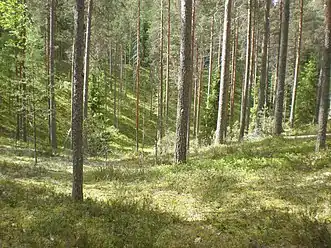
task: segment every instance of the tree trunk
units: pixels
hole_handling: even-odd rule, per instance
[[[75,50],[74,55],[74,89],[72,103],[73,104],[72,108],[73,112],[72,121],[72,136],[73,158],[73,177],[72,196],[74,200],[83,200],[83,79],[83,61],[84,57],[83,54],[84,32],[84,0],[76,0],[75,17],[75,44],[74,46]]]
[[[280,58],[281,40],[282,27],[283,11],[283,1],[285,0],[280,0],[279,3],[279,29],[277,53],[276,69],[275,76],[274,84],[271,89],[271,102],[273,110],[273,114],[275,110],[276,91],[279,78],[279,70]]]
[[[252,0],[248,0],[248,17],[247,36],[246,55],[245,76],[244,86],[243,89],[241,103],[240,124],[240,128],[239,141],[242,141],[244,136],[245,127],[246,115],[248,96],[249,85],[250,77],[250,70],[251,42],[251,32],[252,26],[251,28],[252,16]]]
[[[37,140],[36,123],[36,107],[35,90],[35,80],[33,80],[33,86],[32,84],[33,89],[31,90],[33,90],[32,95],[33,101],[32,105],[33,104],[33,135],[34,153],[34,163],[36,166],[38,161],[37,154]]]
[[[199,77],[198,92],[197,98],[198,97],[197,101],[197,105],[196,124],[196,137],[197,141],[199,139],[200,129],[200,125],[201,107],[202,101],[203,83],[204,63],[204,61],[203,56],[201,56]]]
[[[319,71],[319,77],[317,85],[316,96],[316,100],[315,117],[315,124],[318,124],[319,114],[320,104],[321,94],[321,90],[323,78],[323,65],[322,65]],[[322,62],[323,64],[323,61]]]
[[[192,0],[181,0],[181,30],[180,61],[180,67],[178,89],[177,113],[176,130],[175,160],[176,163],[185,163],[187,154],[187,144],[188,124],[187,126],[189,110],[188,110],[190,105],[189,102],[189,96],[190,84],[192,84],[192,56],[191,52],[192,48],[192,34]]]
[[[246,112],[245,129],[246,134],[248,134],[249,130],[250,118],[251,110],[254,100],[252,94],[254,87],[254,81],[255,61],[256,61],[255,56],[255,52],[256,48],[255,44],[256,38],[256,0],[253,0],[252,23],[252,28],[251,33],[252,31],[251,38],[251,57],[250,55],[251,60],[250,65],[249,80],[248,93],[247,108]]]
[[[114,60],[114,74],[113,91],[113,118],[114,116],[113,124],[116,129],[117,127],[117,67],[116,69],[117,61],[117,46],[115,43]]]
[[[88,92],[89,66],[89,56],[90,50],[91,30],[92,13],[93,9],[93,0],[89,0],[88,4],[87,21],[86,33],[85,44],[85,48],[84,67],[84,98],[83,96],[84,102],[84,120],[86,120],[88,116]]]
[[[330,48],[331,42],[331,0],[325,0],[325,40],[323,52],[323,72],[321,92],[321,96],[319,114],[318,129],[316,147],[317,152],[321,150],[326,148],[326,133],[327,125],[329,110],[329,103],[330,75],[331,51],[331,46]]]
[[[159,144],[160,144],[163,137],[163,49],[164,45],[163,40],[163,13],[163,0],[161,0],[161,10],[160,16],[161,14],[160,23],[160,49],[159,66],[160,64],[159,73],[159,91],[158,96],[159,94],[158,101],[158,130],[157,139]],[[160,149],[160,152],[162,156],[162,149]]]
[[[229,57],[231,29],[231,10],[232,0],[226,0],[225,4],[224,17],[223,37],[222,52],[222,62],[221,67],[220,82],[218,111],[217,126],[215,136],[216,134],[215,140],[215,144],[224,143],[224,139],[226,126],[227,112],[228,93],[229,75]]]
[[[230,104],[230,120],[231,124],[233,121],[235,104],[234,106],[235,99],[236,83],[236,74],[237,68],[236,70],[237,58],[238,39],[238,19],[237,19],[236,23],[234,39],[233,45],[232,62],[232,70],[231,68],[232,74],[231,85]],[[237,16],[237,14],[236,13],[236,18],[238,18]]]
[[[56,118],[55,99],[54,84],[55,86],[54,77],[54,44],[55,22],[55,0],[51,0],[50,4],[49,33],[49,81],[50,91],[49,89],[50,95],[49,97],[50,101],[50,111],[49,109],[50,117],[50,138],[52,150],[52,154],[56,153],[57,146],[56,125]]]
[[[270,21],[269,23],[270,10],[271,0],[266,0],[265,6],[264,27],[263,42],[262,55],[261,68],[260,83],[259,87],[258,104],[256,116],[256,129],[257,133],[260,133],[262,125],[262,123],[264,115],[264,111],[266,99],[266,90],[268,82],[267,58],[268,52],[269,37],[270,29]]]
[[[273,131],[275,135],[279,135],[283,132],[282,125],[283,116],[284,92],[285,87],[286,65],[287,60],[288,38],[289,19],[290,11],[290,0],[284,0],[283,16],[282,21],[281,47],[280,52],[279,76],[278,79],[276,97],[275,103],[274,120],[274,131]]]
[[[195,39],[195,29],[196,23],[195,25],[196,9],[196,1],[198,0],[192,0],[192,20],[191,29],[192,27],[191,36],[191,51],[192,71],[192,80],[190,81],[189,88],[189,92],[188,99],[189,105],[187,119],[188,117],[187,124],[187,151],[189,151],[190,143],[190,122],[191,116],[192,98],[193,78],[193,74],[194,48],[196,44]]]
[[[193,109],[193,135],[195,138],[196,134],[196,128],[197,124],[196,120],[197,115],[198,93],[199,73],[199,58],[198,54],[199,54],[198,44],[196,44],[196,52],[195,69],[194,87],[194,92]]]
[[[118,105],[118,129],[120,129],[121,115],[121,108],[123,96],[123,77],[124,73],[123,72],[123,46],[121,43],[120,48],[120,84],[119,88]]]
[[[301,47],[302,33],[303,13],[303,0],[300,0],[300,14],[299,27],[299,31],[297,45],[296,58],[295,67],[294,80],[292,92],[291,106],[290,113],[290,125],[293,129],[294,122],[295,106],[296,100],[296,96],[298,81],[300,65],[300,57]]]
[[[140,151],[139,150],[139,136],[138,138],[139,131],[139,110],[140,90],[140,0],[137,0],[137,36],[136,40],[137,44],[136,55],[137,56],[136,60],[136,152]]]
[[[209,103],[210,91],[212,82],[213,66],[213,49],[214,41],[213,43],[214,29],[214,16],[213,14],[211,22],[210,39],[210,45],[209,58],[209,62],[208,79],[207,97],[207,108]]]
[[[169,106],[170,88],[170,54],[171,50],[170,46],[171,42],[171,15],[170,17],[171,11],[171,2],[172,1],[168,0],[168,5],[167,30],[167,51],[166,70],[166,94],[165,92],[166,100],[165,119],[166,125],[166,129],[168,129],[169,110]]]

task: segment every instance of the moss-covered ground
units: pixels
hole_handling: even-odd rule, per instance
[[[2,145],[0,154],[0,247],[170,247],[227,247],[331,247],[331,156],[329,152],[314,153],[314,140],[265,139],[261,141],[207,148],[191,155],[189,163],[185,165],[175,165],[169,164],[155,165],[153,158],[142,157],[111,160],[107,162],[90,159],[86,161],[84,169],[84,188],[85,200],[81,203],[75,203],[70,199],[71,185],[71,164],[69,156],[49,157],[40,153],[38,166],[34,164],[31,151],[17,148],[7,145]]]

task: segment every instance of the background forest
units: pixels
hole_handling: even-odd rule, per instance
[[[327,125],[329,108],[331,1],[327,0],[221,0],[139,0],[117,1],[95,0],[29,0],[2,0],[0,6],[0,153],[0,209],[4,214],[0,219],[0,246],[9,247],[180,247],[331,247],[330,212],[329,208],[330,196],[331,158],[326,149]],[[69,193],[78,201],[70,201]]]

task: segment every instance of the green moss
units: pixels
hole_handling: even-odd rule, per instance
[[[85,201],[81,203],[73,203],[69,195],[71,187],[71,162],[65,158],[41,158],[38,167],[32,165],[33,161],[26,156],[16,157],[10,152],[3,154],[0,160],[0,212],[0,239],[4,247],[207,247],[245,247],[259,245],[269,247],[331,247],[331,219],[330,204],[331,156],[326,152],[315,154],[314,149],[314,142],[310,140],[267,139],[262,141],[209,148],[202,151],[186,165],[153,165],[153,160],[134,157],[124,160],[111,160],[108,165],[90,159],[84,169],[85,182],[84,187]]]

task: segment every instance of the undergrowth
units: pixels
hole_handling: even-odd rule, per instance
[[[330,208],[331,194],[331,156],[328,152],[314,153],[314,141],[306,139],[289,140],[278,138],[246,143],[219,146],[201,150],[190,157],[189,164],[183,165],[162,164],[155,165],[153,160],[146,158],[143,162],[138,158],[111,160],[107,163],[90,160],[84,168],[84,189],[85,199],[83,203],[75,203],[70,199],[71,181],[71,161],[65,157],[41,157],[38,166],[33,166],[33,158],[21,153],[17,156],[14,149],[0,155],[0,239],[3,247],[179,247],[317,247],[331,247],[331,217]]]

